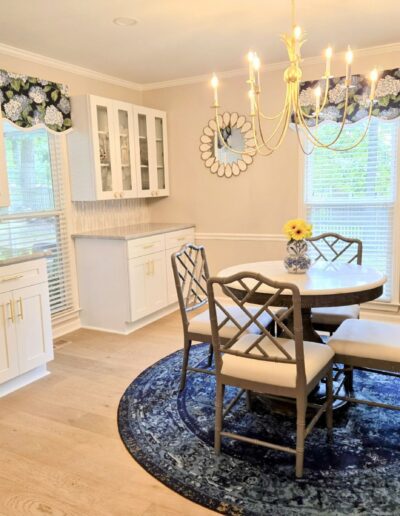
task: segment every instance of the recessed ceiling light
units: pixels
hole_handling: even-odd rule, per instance
[[[133,26],[137,24],[139,20],[127,17],[116,17],[118,18],[113,19],[113,23],[119,26]]]

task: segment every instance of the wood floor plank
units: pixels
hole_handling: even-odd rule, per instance
[[[0,516],[50,515],[63,516],[204,516],[215,513],[193,503],[170,490],[142,469],[127,452],[119,436],[116,417],[119,400],[129,383],[142,371],[156,361],[181,347],[182,335],[179,315],[175,313],[128,336],[117,335],[82,329],[64,337],[68,342],[56,349],[55,360],[49,365],[52,374],[0,400]]]

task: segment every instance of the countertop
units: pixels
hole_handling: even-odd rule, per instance
[[[46,252],[40,252],[28,253],[24,251],[20,253],[22,254],[15,255],[9,258],[0,259],[0,267],[19,263],[33,260],[42,258],[47,256],[51,254],[52,253]]]
[[[185,224],[179,223],[141,223],[143,224],[138,224],[121,227],[112,228],[108,228],[92,231],[76,233],[71,236],[74,238],[94,238],[127,240],[136,239],[159,234],[182,230],[185,229],[192,228],[196,225],[189,223]]]

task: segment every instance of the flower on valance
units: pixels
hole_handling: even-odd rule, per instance
[[[375,101],[372,112],[372,116],[387,120],[400,117],[400,68],[388,70],[381,73],[377,85],[375,95]],[[369,108],[370,80],[362,75],[354,75],[349,89],[347,123],[354,123],[368,116]],[[320,111],[319,121],[329,121],[342,122],[345,103],[345,77],[339,77],[330,79],[328,99],[324,109]],[[326,84],[323,80],[301,82],[299,101],[303,111],[307,114],[312,114],[315,110],[315,87],[319,84],[323,92]],[[315,119],[305,119],[309,126],[315,125]]]
[[[67,86],[61,84],[23,75],[0,70],[0,100],[2,117],[23,128],[30,128],[39,124],[44,124],[46,128],[53,132],[63,132],[71,128],[72,124],[70,115],[71,109]]]

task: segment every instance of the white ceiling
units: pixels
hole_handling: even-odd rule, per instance
[[[286,60],[285,50],[278,35],[290,29],[290,0],[0,0],[0,42],[137,83],[151,83],[241,68],[244,64],[244,56],[250,47],[257,50],[264,62],[272,63]],[[329,43],[338,51],[343,51],[349,42],[354,49],[392,43],[400,41],[399,25],[400,13],[400,0],[298,0],[298,23],[309,32],[303,53],[305,57],[318,56]],[[134,27],[118,27],[111,20],[120,16],[137,18],[140,22]]]

